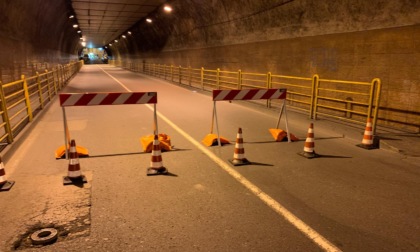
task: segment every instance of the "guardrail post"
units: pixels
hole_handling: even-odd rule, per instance
[[[379,105],[381,93],[381,81],[378,77],[371,81],[373,82],[371,83],[376,84],[376,92],[375,105],[373,117],[373,121],[372,132],[374,136],[376,133],[376,128],[378,116]]]
[[[220,89],[220,68],[217,68],[216,75],[216,85],[217,89]]]
[[[192,76],[192,70],[191,66],[188,67],[189,75],[189,81],[188,79],[189,86],[191,86]]]
[[[52,99],[52,94],[51,90],[50,85],[48,74],[48,70],[45,70],[47,83],[48,90],[49,100],[50,102]]]
[[[182,70],[181,65],[179,65],[178,70],[179,77],[178,75],[179,79],[179,85],[183,84],[182,83],[182,72],[181,74]]]
[[[315,74],[312,79],[312,89],[311,96],[310,119],[312,119],[316,120],[317,114],[317,106],[319,89],[319,76],[316,74]]]
[[[238,84],[237,89],[242,89],[242,72],[240,68],[238,71]]]
[[[28,89],[27,81],[24,75],[21,76],[21,77],[23,81],[23,85],[25,100],[26,105],[27,109],[28,118],[30,123],[33,119],[33,115],[30,100]]]
[[[272,76],[271,72],[269,72],[267,73],[267,77],[266,88],[269,89],[270,89],[272,85]],[[267,107],[270,108],[271,108],[271,100],[269,99],[267,99]]]
[[[200,75],[200,79],[202,90],[204,90],[204,67],[201,67]]]
[[[39,74],[40,73],[36,72],[37,80],[38,91],[40,106],[41,104],[41,109],[44,109],[44,102],[42,92],[42,88],[40,80]]]
[[[55,93],[56,96],[58,92],[58,89],[56,81],[54,71],[55,73],[54,67],[51,72],[52,76],[53,82]]]
[[[3,85],[0,81],[0,90],[1,108],[3,112],[2,115],[3,122],[5,123],[5,130],[7,133],[7,140],[9,144],[13,142],[13,135],[12,131],[8,114],[8,111],[4,92]]]
[[[171,65],[171,82],[173,82],[173,65]]]

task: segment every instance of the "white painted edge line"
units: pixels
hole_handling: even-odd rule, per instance
[[[205,154],[230,175],[249,190],[273,210],[283,217],[305,235],[321,248],[326,251],[336,252],[340,252],[341,250],[305,223],[275,200],[252,183],[235,170],[228,164],[219,158],[206,147],[201,144],[180,128],[161,113],[157,111],[157,115],[170,126],[174,129]],[[124,88],[129,92],[133,92],[114,77],[101,68],[102,70]],[[152,111],[155,109],[151,106],[147,104],[145,105]]]

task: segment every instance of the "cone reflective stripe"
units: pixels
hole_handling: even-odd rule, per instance
[[[306,158],[314,158],[319,156],[319,155],[315,153],[314,148],[315,144],[314,139],[314,134],[313,123],[310,123],[307,134],[307,137],[304,146],[303,152],[297,153],[300,155]]]
[[[379,148],[379,139],[376,139],[376,141],[374,141],[373,130],[372,122],[371,118],[368,118],[367,121],[366,126],[363,137],[362,142],[363,143],[356,145],[359,147],[366,149],[374,149]]]
[[[245,157],[245,153],[243,145],[242,130],[240,127],[238,130],[237,137],[235,145],[234,153],[233,158],[232,160],[229,160],[234,166],[250,164],[250,163]]]
[[[79,157],[77,151],[75,140],[71,140],[69,154],[69,155],[68,176],[63,177],[63,183],[64,185],[75,184],[80,184],[87,183],[86,176],[82,175],[79,161]]]
[[[155,135],[153,142],[152,152],[151,161],[150,167],[155,168],[159,168],[163,166],[161,154],[160,143],[158,139],[157,135]]]
[[[372,127],[372,123],[370,118],[368,118],[362,142],[362,144],[367,145],[372,145],[373,143],[373,136]]]
[[[71,140],[71,143],[69,155],[68,178],[77,178],[81,176],[80,165],[77,151],[76,150],[75,140]]]
[[[304,147],[304,151],[306,152],[310,152],[310,153],[314,152],[314,144],[315,146],[314,140],[314,136],[313,123],[311,123],[308,129],[307,136]]]
[[[243,146],[242,130],[240,127],[237,134],[236,144],[235,145],[234,156],[233,158],[237,160],[241,160],[245,158],[245,152]]]
[[[152,150],[152,154],[151,159],[150,166],[147,170],[147,176],[151,175],[166,174],[168,173],[168,171],[163,165],[161,153],[160,143],[158,137],[158,135],[154,135],[153,145]]]
[[[0,191],[6,191],[10,190],[12,186],[13,186],[15,182],[13,181],[8,181],[6,178],[5,166],[0,155]]]
[[[0,185],[2,185],[6,183],[7,181],[5,175],[6,175],[3,162],[2,162],[0,158],[1,163],[0,164]]]

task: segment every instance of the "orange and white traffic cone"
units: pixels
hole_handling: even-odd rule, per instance
[[[303,152],[297,153],[300,155],[307,158],[314,158],[319,156],[319,155],[315,153],[314,148],[315,144],[314,139],[314,134],[313,123],[310,123],[308,130]]]
[[[1,156],[0,157],[0,191],[6,191],[10,190],[12,186],[13,186],[15,182],[14,181],[10,181],[6,180],[6,174],[5,169]]]
[[[154,137],[152,152],[150,166],[147,170],[147,176],[154,175],[166,174],[169,172],[168,171],[163,165],[161,153],[160,143],[158,139],[158,135],[155,134]]]
[[[378,147],[378,146],[374,144],[374,140],[373,133],[371,117],[367,119],[366,127],[364,133],[363,140],[362,138],[362,143],[357,145],[359,147],[367,149],[374,149]]]
[[[75,140],[71,140],[69,155],[68,176],[63,177],[63,183],[64,185],[75,184],[87,183],[86,176],[82,175],[80,167],[79,158],[77,151],[76,146]]]
[[[252,163],[248,161],[245,157],[245,153],[243,145],[242,130],[241,128],[238,129],[237,138],[236,140],[234,152],[233,159],[229,160],[234,166],[245,165]]]

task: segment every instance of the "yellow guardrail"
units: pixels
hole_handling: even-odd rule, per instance
[[[34,116],[45,107],[47,103],[51,102],[53,98],[65,85],[80,69],[83,64],[83,60],[65,65],[59,65],[51,71],[45,70],[44,74],[37,72],[35,76],[27,77],[22,75],[20,80],[7,83],[0,83],[0,100],[1,109],[0,113],[2,120],[0,123],[0,143],[4,146],[13,142],[15,138],[24,127],[33,120]]]
[[[179,66],[145,63],[119,61],[111,60],[109,63],[129,70],[143,73],[165,79],[180,85],[186,85],[210,91],[214,89],[270,88],[287,88],[287,99],[288,106],[308,114],[311,119],[316,119],[320,116],[330,117],[359,124],[365,124],[368,118],[373,118],[373,133],[375,133],[378,116],[379,103],[381,91],[381,83],[380,79],[376,78],[368,82],[322,79],[316,74],[311,77],[305,77],[281,75],[272,74],[271,72],[265,73],[256,73],[237,71],[227,71],[218,69],[206,69],[203,67],[199,69]],[[266,104],[269,108],[278,101],[274,100],[268,100]]]

